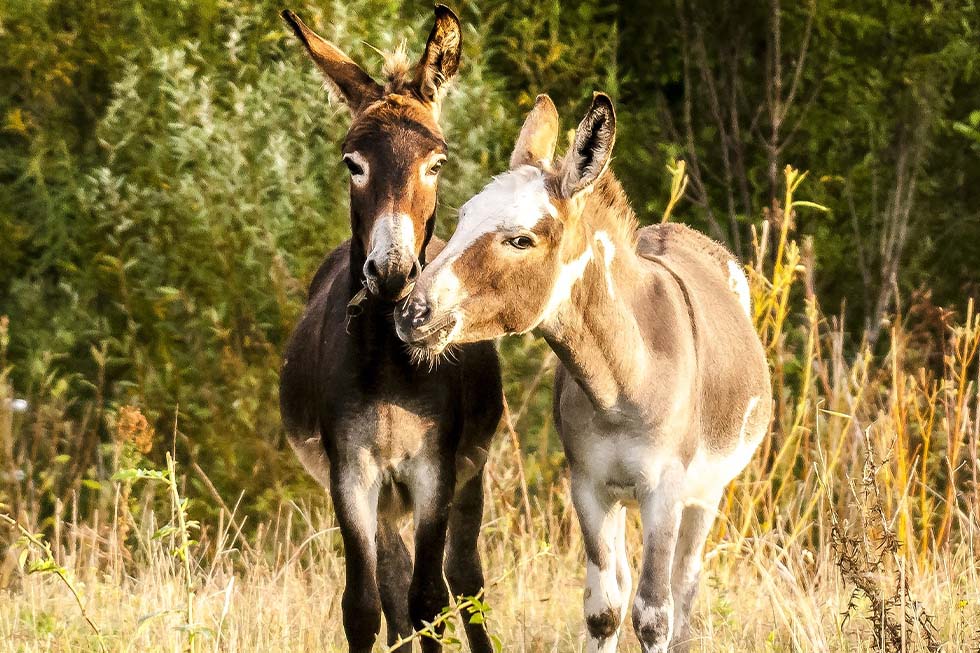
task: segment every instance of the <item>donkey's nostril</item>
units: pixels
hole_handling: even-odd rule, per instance
[[[418,261],[414,261],[411,269],[408,274],[407,279],[408,282],[414,282],[418,277],[421,271],[421,267]]]
[[[370,277],[376,279],[380,276],[377,265],[373,259],[368,259],[365,265],[365,274]]]

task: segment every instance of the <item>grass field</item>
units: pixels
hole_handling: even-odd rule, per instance
[[[172,553],[180,548],[179,533],[153,537],[171,515],[137,514],[126,547],[120,538],[130,517],[113,516],[100,523],[67,525],[51,539],[54,556],[77,591],[84,613],[57,571],[27,575],[0,595],[0,651],[98,651],[130,651],[274,651],[344,650],[340,610],[343,570],[339,536],[330,511],[320,507],[286,506],[247,543],[237,537],[230,521],[204,526],[200,544],[192,549],[189,585],[181,559]],[[798,512],[776,511],[771,527],[755,522],[744,536],[731,516],[722,520],[709,545],[697,608],[696,631],[701,651],[876,651],[874,630],[881,627],[868,596],[854,595],[854,585],[843,580],[832,537],[834,525],[827,496],[820,497],[818,477],[828,470],[818,464],[809,483],[802,483],[788,504]],[[519,507],[500,498],[513,495],[512,451],[504,440],[496,450],[483,538],[488,587],[489,623],[508,651],[579,651],[584,645],[581,599],[585,558],[566,487],[557,487],[528,523]],[[976,651],[980,626],[980,581],[971,542],[961,537],[915,561],[914,556],[886,557],[878,570],[863,557],[876,558],[881,529],[872,510],[865,512],[871,523],[860,525],[870,542],[856,541],[855,563],[886,602],[904,577],[908,584],[907,604],[891,606],[888,623],[905,641],[903,651],[931,650],[912,599],[920,602],[936,631],[930,635],[948,651]],[[734,497],[750,497],[760,485],[749,476],[734,487]],[[628,624],[621,650],[639,649]],[[916,623],[901,628],[902,607]],[[817,505],[807,517],[801,514],[809,502]],[[33,546],[33,560],[44,559]],[[860,509],[850,515],[860,521]]]
[[[977,375],[980,321],[970,306],[959,318],[939,311],[939,336],[930,340],[924,327],[930,306],[923,300],[886,326],[888,351],[874,354],[868,342],[849,355],[837,320],[825,318],[811,296],[809,246],[794,243],[789,224],[778,211],[759,233],[758,243],[774,242],[775,253],[759,247],[751,271],[757,327],[772,364],[777,413],[770,435],[726,496],[708,546],[695,619],[696,651],[980,651],[980,588],[976,549],[980,503],[977,454],[980,426]],[[80,520],[73,505],[56,504],[54,518],[40,522],[40,508],[25,498],[0,531],[10,540],[0,572],[0,651],[343,651],[340,602],[344,579],[341,540],[325,497],[311,496],[301,504],[285,503],[261,525],[241,523],[231,497],[210,496],[217,519],[199,524],[188,520],[184,495],[189,470],[178,460],[162,470],[129,470],[118,455],[111,500],[91,516]],[[487,578],[488,623],[507,651],[579,651],[585,646],[581,610],[585,556],[564,475],[546,490],[529,491],[515,433],[504,424],[489,463],[482,546]],[[151,445],[135,409],[129,427],[119,430],[119,452]],[[800,179],[789,170],[784,207],[803,208],[792,197]],[[639,648],[628,624],[619,650],[635,651]],[[635,570],[639,534],[634,520],[630,533]],[[445,617],[457,632],[461,610],[458,606]],[[0,436],[10,410],[0,401]]]

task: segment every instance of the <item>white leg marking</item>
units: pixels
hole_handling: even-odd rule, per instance
[[[666,653],[673,631],[674,598],[671,589],[671,571],[682,513],[679,491],[683,484],[684,470],[678,469],[679,465],[664,469],[656,486],[650,489],[640,501],[643,529],[644,557],[638,590],[633,605],[633,624],[644,653]]]
[[[599,570],[597,566],[589,562],[587,565],[586,584],[584,607],[586,619],[599,616],[611,607],[619,612],[621,622],[626,613],[627,607],[627,602],[623,597],[616,578],[616,564],[611,564],[604,570]],[[603,639],[598,639],[590,635],[588,650],[605,653],[615,651],[618,640],[618,631],[611,636]]]
[[[632,590],[632,576],[626,546],[626,526],[627,510],[625,506],[620,508],[617,518],[616,534],[617,542],[616,550],[617,562],[617,572],[622,606],[620,612],[620,624],[625,620],[628,610],[628,600]]]
[[[616,649],[622,620],[626,613],[629,588],[624,595],[618,572],[620,564],[620,551],[626,552],[620,530],[625,528],[625,510],[606,503],[598,497],[590,479],[573,483],[575,506],[584,534],[601,553],[606,568],[601,569],[591,559],[587,560],[586,587],[584,594],[584,611],[589,639],[587,649],[591,653],[613,653]],[[610,612],[613,616],[616,622],[610,623]],[[601,635],[610,632],[611,627],[615,627],[607,637]]]
[[[380,487],[380,470],[377,464],[369,453],[364,453],[357,462],[346,473],[341,485],[345,503],[348,509],[352,511],[351,521],[361,526],[366,541],[370,543],[373,552],[377,527],[378,502]]]
[[[612,273],[612,262],[615,256],[615,246],[612,242],[608,234],[604,231],[600,230],[595,233],[595,239],[601,245],[604,262],[604,270],[607,289],[610,298],[615,299],[615,292]]]
[[[742,306],[746,314],[751,317],[751,295],[747,279],[739,264],[731,259],[728,263],[729,276],[728,281],[729,289],[737,295]]]

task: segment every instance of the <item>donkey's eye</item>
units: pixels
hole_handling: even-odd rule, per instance
[[[348,157],[345,157],[343,160],[346,165],[352,176],[356,176],[363,175],[364,173],[363,167]]]
[[[520,250],[524,250],[534,246],[534,242],[532,238],[522,235],[510,239],[506,241],[509,245]]]
[[[445,158],[440,158],[430,165],[427,171],[428,175],[437,175],[442,168],[446,160]]]

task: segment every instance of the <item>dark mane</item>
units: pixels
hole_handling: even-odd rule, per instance
[[[639,222],[627,196],[619,180],[609,171],[599,179],[586,201],[583,214],[589,216],[594,228],[606,229],[618,235],[623,241],[635,245],[637,241],[637,231],[639,227]]]

